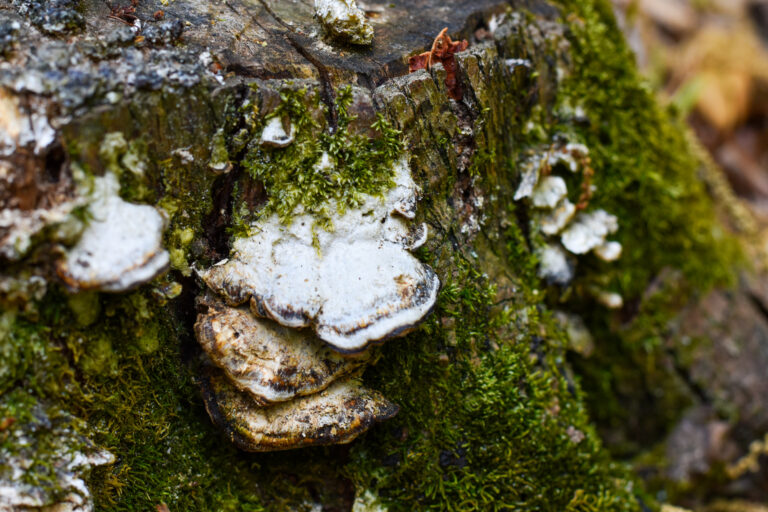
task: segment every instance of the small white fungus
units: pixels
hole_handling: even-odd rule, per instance
[[[168,268],[170,254],[162,248],[162,235],[165,224],[165,218],[152,206],[128,203],[119,196],[120,185],[115,174],[108,173],[104,176],[95,178],[93,188],[93,200],[89,208],[91,218],[78,243],[69,250],[58,266],[59,274],[72,289],[93,289],[112,292],[126,291],[152,279]]]
[[[602,210],[597,210],[589,213],[579,213],[574,220],[561,235],[561,240],[566,249],[575,254],[584,254],[604,244],[607,236],[614,233],[618,230],[618,222],[617,217]]]

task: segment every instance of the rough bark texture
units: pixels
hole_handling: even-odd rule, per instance
[[[57,446],[64,442],[74,450],[106,449],[116,460],[83,474],[97,510],[148,510],[165,502],[171,510],[359,510],[393,510],[653,510],[658,496],[693,503],[724,493],[763,499],[759,473],[730,471],[768,427],[764,371],[768,361],[765,286],[756,278],[737,278],[744,258],[704,183],[708,181],[673,114],[659,107],[638,77],[606,2],[599,0],[488,0],[361,2],[376,32],[372,47],[346,47],[325,36],[309,0],[139,1],[136,6],[93,1],[0,0],[0,128],[11,134],[0,157],[0,243],[14,233],[26,235],[4,253],[0,279],[0,455],[0,478],[38,490],[45,505],[65,500]],[[343,126],[342,139],[366,158],[367,140],[397,135],[423,192],[418,219],[429,224],[430,238],[418,256],[436,270],[443,284],[438,306],[419,331],[384,345],[362,380],[400,406],[400,414],[349,445],[270,454],[240,453],[208,419],[198,387],[200,349],[194,338],[195,299],[203,291],[194,271],[227,257],[231,239],[275,194],[257,176],[265,154],[252,150],[267,117],[278,109],[314,140]],[[55,219],[50,213],[81,196],[83,184],[107,171],[119,175],[123,199],[159,206],[170,217],[163,241],[171,256],[170,272],[127,294],[70,293],[54,272],[63,249],[76,242],[87,216],[79,203]],[[586,198],[585,211],[601,208],[617,216],[624,255],[611,264],[589,255],[572,258],[576,277],[567,286],[549,285],[538,277],[538,250],[546,244],[532,206],[512,200],[526,163],[568,142],[587,145],[589,157],[577,174],[563,171],[574,201]],[[444,26],[454,39],[468,39],[470,47],[456,56],[462,101],[451,100],[443,66],[407,74],[408,57],[426,51]],[[600,303],[606,292],[620,293],[624,307],[612,311]],[[374,128],[378,113],[392,125],[385,133]],[[9,479],[19,461],[27,461],[23,478]],[[135,33],[120,18],[141,26]],[[298,168],[302,162],[277,161]]]

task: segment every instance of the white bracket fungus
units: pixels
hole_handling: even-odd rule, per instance
[[[621,257],[622,251],[622,246],[619,242],[615,241],[608,241],[594,249],[594,253],[601,259],[607,262],[615,261]]]
[[[162,235],[165,224],[165,218],[152,206],[128,203],[119,196],[119,182],[113,172],[94,179],[91,205],[89,209],[92,218],[75,246],[68,251],[64,259],[58,263],[57,272],[70,288],[77,290],[93,289],[112,292],[126,291],[152,279],[168,268],[170,254],[162,248]]]
[[[553,244],[548,244],[537,250],[537,255],[539,259],[539,276],[553,284],[566,285],[573,279],[574,273],[573,265],[569,262],[566,253],[559,245]]]
[[[207,286],[227,302],[208,296],[198,301],[202,311],[195,326],[197,338],[206,353],[208,363],[204,365],[203,394],[210,417],[228,432],[233,442],[246,451],[266,451],[349,442],[378,421],[390,418],[399,409],[379,394],[363,388],[355,377],[371,357],[365,350],[371,343],[403,334],[416,326],[435,305],[440,284],[435,272],[408,252],[426,242],[427,225],[410,226],[416,214],[417,190],[405,158],[394,165],[394,185],[383,197],[363,196],[361,206],[341,212],[333,200],[327,206],[332,225],[327,231],[318,226],[314,217],[299,210],[289,224],[282,223],[277,214],[267,215],[251,224],[250,236],[234,240],[231,257],[200,273]],[[333,166],[330,156],[324,153],[317,164],[321,168]],[[314,330],[297,330],[310,325]]]
[[[615,233],[618,229],[618,221],[616,217],[602,210],[598,210],[588,213],[579,213],[574,220],[565,231],[561,234],[561,240],[566,249],[575,254],[584,254],[605,244],[607,235]]]
[[[552,236],[557,235],[573,218],[576,212],[576,206],[565,197],[554,209],[539,217],[540,229],[545,235]]]
[[[537,250],[539,261],[539,276],[551,283],[565,286],[573,279],[575,272],[575,259],[567,255],[563,247],[575,255],[581,255],[593,251],[596,256],[607,262],[616,261],[622,254],[622,245],[615,241],[606,241],[606,237],[618,231],[618,219],[604,210],[577,213],[577,210],[586,206],[588,199],[580,198],[578,207],[568,199],[568,190],[564,178],[550,173],[559,168],[564,168],[573,173],[584,170],[586,176],[593,171],[589,167],[588,148],[581,144],[559,142],[546,149],[527,158],[522,166],[521,181],[514,197],[515,201],[530,197],[530,204],[539,210],[532,218],[533,229],[548,237]],[[594,293],[599,301],[608,307],[614,308],[621,307],[621,296],[615,293],[601,291]],[[560,244],[552,238],[560,235]],[[589,181],[585,181],[582,187],[589,187]]]
[[[565,182],[560,176],[548,176],[534,188],[531,198],[533,205],[537,208],[553,209],[557,206],[559,202],[567,196],[567,187]]]
[[[317,16],[325,28],[331,35],[351,44],[362,45],[368,45],[372,43],[374,31],[364,12],[357,7],[355,0],[315,0],[315,8]]]
[[[213,298],[204,298],[199,302],[208,309],[206,313],[199,315],[195,328],[197,338],[212,362],[223,370],[232,383],[241,390],[249,393],[258,404],[263,405],[290,400],[298,396],[315,393],[325,388],[335,380],[350,374],[369,360],[367,353],[355,358],[345,357],[337,353],[306,330],[288,329],[270,320],[253,317],[247,309],[229,307]]]
[[[371,343],[408,332],[422,320],[435,304],[440,283],[433,270],[416,259],[408,250],[424,241],[425,228],[412,231],[406,220],[414,215],[417,191],[406,162],[402,161],[396,165],[395,185],[383,199],[368,195],[360,208],[351,209],[333,219],[333,231],[315,229],[314,219],[308,215],[297,215],[289,225],[282,224],[276,214],[258,220],[252,227],[253,236],[235,240],[231,257],[203,272],[203,278],[209,287],[225,297],[230,305],[239,305],[249,300],[253,314],[271,318],[284,326],[297,328],[312,326],[320,338],[340,352],[351,353],[362,351]],[[329,210],[336,211],[336,205],[330,205]]]

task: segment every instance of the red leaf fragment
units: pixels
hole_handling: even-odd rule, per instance
[[[467,40],[457,41],[452,41],[449,35],[447,34],[448,28],[444,28],[435,39],[430,51],[414,56],[409,59],[409,72],[413,72],[420,69],[430,69],[432,65],[438,62],[442,64],[446,72],[446,76],[445,83],[450,97],[457,101],[461,100],[462,96],[461,84],[456,74],[457,68],[455,53],[466,50],[469,44]]]

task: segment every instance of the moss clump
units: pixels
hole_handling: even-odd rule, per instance
[[[564,340],[547,316],[520,301],[503,312],[494,312],[496,293],[486,278],[473,268],[474,262],[457,255],[449,265],[457,271],[443,288],[437,309],[422,333],[385,345],[380,363],[366,373],[367,380],[401,405],[401,413],[387,424],[368,433],[365,443],[354,444],[351,465],[344,469],[359,489],[372,489],[394,510],[540,510],[575,511],[640,510],[627,469],[610,462],[593,432],[577,386],[570,379],[564,363]]]
[[[280,149],[267,149],[260,146],[256,137],[241,164],[251,176],[265,185],[268,202],[262,214],[277,213],[286,224],[300,207],[307,213],[316,217],[318,223],[331,229],[330,219],[336,212],[329,211],[330,201],[335,201],[339,212],[359,206],[365,194],[378,195],[393,185],[393,163],[403,150],[400,131],[395,130],[381,115],[372,126],[379,136],[373,139],[350,130],[350,123],[356,118],[348,113],[353,98],[351,86],[338,91],[335,103],[338,121],[335,129],[317,134],[318,123],[309,115],[304,99],[306,91],[285,89],[280,92],[281,103],[266,119],[277,117],[290,119],[295,129],[295,141],[287,147]],[[319,165],[324,152],[330,157],[331,166]]]
[[[634,57],[619,34],[609,2],[601,1],[560,0],[559,4],[570,20],[572,67],[557,93],[557,106],[551,127],[589,146],[596,190],[590,205],[618,215],[619,230],[615,237],[623,244],[623,256],[610,265],[591,257],[580,260],[574,292],[594,286],[620,292],[626,305],[619,314],[608,311],[579,293],[565,296],[569,309],[585,317],[598,346],[589,360],[574,356],[577,372],[582,375],[589,407],[616,454],[631,455],[661,439],[695,397],[677,373],[669,353],[668,326],[671,319],[689,301],[717,286],[732,286],[742,256],[737,240],[723,229],[699,172],[701,164],[688,144],[685,124],[659,105],[635,68]],[[576,104],[585,111],[588,121],[574,124],[566,113]]]

